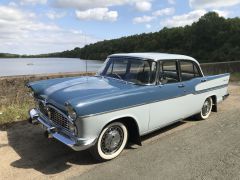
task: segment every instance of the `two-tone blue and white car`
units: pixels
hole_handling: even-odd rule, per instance
[[[98,73],[92,77],[78,77],[62,78],[38,81],[29,83],[28,87],[32,89],[36,103],[36,108],[29,111],[31,124],[42,124],[48,137],[53,137],[68,146],[77,151],[89,149],[95,158],[102,160],[109,160],[118,156],[129,141],[141,145],[141,136],[149,133],[191,116],[194,115],[201,119],[207,119],[212,111],[217,111],[218,103],[224,100],[229,95],[227,90],[230,74],[225,74],[210,76],[204,76],[199,64],[194,58],[182,55],[155,53],[131,53],[127,54],[115,54],[109,56]]]

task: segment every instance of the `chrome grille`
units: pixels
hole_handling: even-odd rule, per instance
[[[49,117],[51,121],[52,121],[56,124],[61,126],[67,129],[69,129],[69,123],[70,123],[67,118],[63,116],[63,115],[53,108],[51,107],[48,108],[48,109],[50,117]]]
[[[44,102],[39,101],[39,110],[46,116],[48,116],[48,112],[43,103]]]
[[[48,106],[46,107],[43,102],[39,101],[39,108],[40,112],[50,119],[51,121],[57,125],[58,125],[68,130],[69,130],[69,125],[70,123],[68,119],[64,115],[59,112],[54,108],[50,106]]]

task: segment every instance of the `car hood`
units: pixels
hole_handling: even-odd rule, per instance
[[[134,89],[139,86],[119,80],[110,78],[105,78],[96,76],[92,77],[84,77],[66,78],[62,78],[46,80],[34,82],[27,85],[32,88],[38,98],[46,99],[49,103],[54,105],[63,110],[65,110],[64,106],[66,102],[70,102],[75,99],[79,99],[77,100],[83,102],[89,101],[93,101],[102,97],[106,98],[106,96],[115,96],[126,92],[127,91],[131,91],[134,87]]]

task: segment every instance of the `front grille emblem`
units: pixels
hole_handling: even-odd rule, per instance
[[[51,119],[51,112],[48,107],[46,107],[47,113],[49,118]]]

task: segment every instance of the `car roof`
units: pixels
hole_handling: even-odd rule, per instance
[[[176,54],[160,53],[121,53],[117,54],[113,54],[107,57],[133,57],[137,58],[150,59],[155,61],[166,60],[189,60],[194,61],[198,63],[195,59],[189,56]]]

